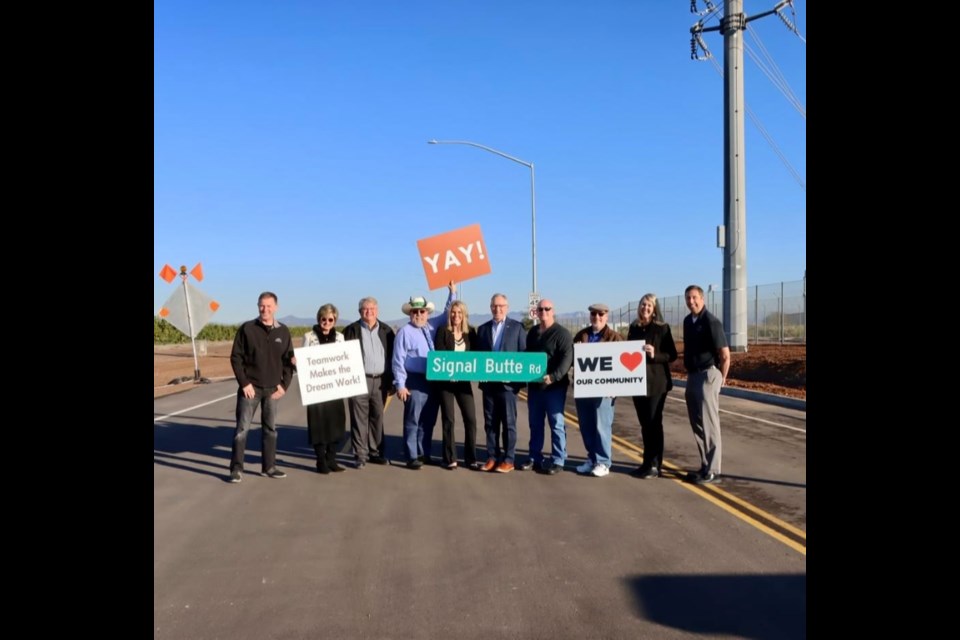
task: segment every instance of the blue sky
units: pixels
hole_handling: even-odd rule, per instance
[[[711,63],[690,60],[690,28],[696,20],[688,0],[490,1],[432,0],[340,2],[321,0],[273,2],[156,0],[155,5],[154,180],[154,314],[177,288],[157,276],[163,266],[203,264],[205,281],[193,284],[222,305],[211,322],[233,323],[255,317],[257,294],[268,289],[279,294],[279,315],[310,317],[327,301],[339,306],[342,320],[355,320],[358,299],[369,294],[379,299],[382,318],[394,319],[410,295],[424,295],[441,305],[446,289],[428,291],[415,241],[474,223],[481,225],[493,273],[464,283],[464,296],[473,311],[484,314],[492,292],[507,293],[513,311],[524,310],[531,287],[530,169],[472,146],[426,144],[429,139],[473,141],[536,164],[537,288],[562,312],[581,311],[595,301],[618,307],[650,291],[662,296],[678,295],[690,283],[722,285],[722,253],[716,246],[716,226],[723,223],[723,83]],[[806,194],[748,118],[746,122],[747,279],[750,285],[802,279],[806,264]],[[745,55],[745,100],[791,164],[806,179],[806,122],[749,56]],[[749,23],[806,109],[806,45],[774,15]],[[722,69],[724,39],[716,32],[704,36]],[[773,8],[775,0],[744,0],[748,16]],[[799,33],[806,38],[806,1],[794,2]]]

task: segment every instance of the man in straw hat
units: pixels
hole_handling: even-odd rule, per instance
[[[402,312],[410,317],[410,322],[397,330],[392,359],[392,369],[398,398],[404,402],[403,437],[408,469],[417,469],[430,462],[432,435],[439,409],[439,394],[426,379],[426,357],[429,351],[434,349],[434,340],[437,328],[446,323],[449,309],[456,297],[456,286],[452,280],[448,285],[449,293],[443,312],[437,317],[430,317],[436,306],[421,296],[412,296],[402,307]]]

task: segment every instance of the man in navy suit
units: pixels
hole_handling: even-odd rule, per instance
[[[488,459],[480,470],[507,473],[514,469],[517,434],[516,424],[517,406],[517,395],[524,383],[481,382],[479,386],[482,393]],[[522,323],[507,317],[509,306],[507,296],[498,292],[492,296],[490,307],[493,319],[479,326],[477,331],[478,343],[477,350],[489,351],[522,352],[526,347],[525,333]],[[502,428],[504,448],[500,446]]]

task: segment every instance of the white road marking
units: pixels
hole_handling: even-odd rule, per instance
[[[235,398],[237,394],[235,392],[226,396],[219,398],[181,410],[161,417],[155,418],[154,422],[162,421],[175,416],[219,402],[231,398]]]
[[[791,426],[774,422],[760,418],[723,409],[718,409],[722,413],[726,413],[747,419],[759,422],[773,426],[790,430],[805,434],[806,433],[806,429]],[[685,404],[684,400],[667,396],[671,400]]]

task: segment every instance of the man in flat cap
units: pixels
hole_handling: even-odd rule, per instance
[[[577,473],[597,477],[608,476],[612,461],[612,427],[615,397],[601,397],[576,398],[575,401],[581,433],[587,453],[587,460],[576,468]],[[605,304],[597,303],[589,306],[590,325],[580,330],[574,337],[574,343],[587,343],[617,341],[623,341],[621,334],[608,326],[609,307]]]
[[[399,329],[396,334],[392,358],[392,371],[398,398],[404,402],[403,434],[405,455],[408,469],[418,469],[430,461],[432,437],[439,409],[440,391],[433,388],[426,378],[426,359],[428,352],[434,349],[434,340],[438,327],[446,323],[449,309],[456,297],[456,286],[451,280],[448,285],[449,293],[444,310],[438,317],[429,318],[435,307],[422,296],[412,296],[402,307],[402,312],[410,317],[410,322]]]

